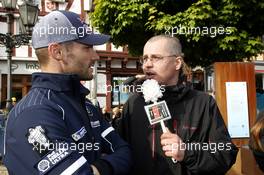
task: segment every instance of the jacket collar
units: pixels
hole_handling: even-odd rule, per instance
[[[55,91],[64,92],[73,92],[74,94],[78,93],[79,94],[89,94],[89,90],[83,86],[80,82],[79,76],[75,74],[65,74],[47,73],[40,72],[36,73],[33,73],[32,76],[32,88],[44,88],[51,89]]]
[[[179,84],[170,86],[165,86],[165,93],[164,91],[162,99],[164,99],[169,102],[171,99],[174,102],[180,101],[181,99],[187,95],[187,94],[191,89],[191,85],[189,83],[185,84],[187,83],[183,83]]]

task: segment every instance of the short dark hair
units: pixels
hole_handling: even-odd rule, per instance
[[[48,48],[39,48],[41,49],[36,49],[35,52],[36,56],[37,56],[40,66],[43,66],[47,65],[48,61]]]
[[[40,66],[46,66],[48,63],[48,48],[46,47],[44,48],[37,49],[36,48],[35,53],[38,59]],[[69,42],[60,43],[61,46],[65,48],[67,52],[70,51],[74,42],[73,41],[69,41]]]

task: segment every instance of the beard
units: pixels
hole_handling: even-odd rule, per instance
[[[87,68],[89,69],[85,69],[87,70],[80,73],[79,74],[80,80],[88,81],[93,79],[94,77],[93,73],[93,69],[91,68]]]

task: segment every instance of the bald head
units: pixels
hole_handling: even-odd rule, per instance
[[[185,63],[183,59],[182,47],[178,39],[174,37],[163,35],[159,35],[153,37],[148,40],[144,47],[143,55],[142,60],[143,65],[142,66],[144,73],[148,79],[153,79],[157,80],[160,84],[167,85],[174,85],[181,82],[185,79],[185,75],[189,69]]]
[[[153,48],[150,50],[153,50],[154,52],[152,52],[153,54],[155,53],[155,50],[160,50],[160,49],[164,51],[164,55],[174,55],[181,56],[182,58],[183,54],[182,51],[182,47],[178,38],[165,35],[158,35],[153,37],[148,40],[144,47],[144,54],[146,49]],[[158,43],[160,44],[154,45],[152,44],[157,42]],[[159,48],[154,48],[155,46]]]

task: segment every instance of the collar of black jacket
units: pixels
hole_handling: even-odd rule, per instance
[[[75,74],[64,74],[48,73],[44,73],[40,72],[42,73],[33,73],[32,76],[32,88],[37,88],[37,87],[41,88],[45,88],[50,89],[61,92],[71,91],[72,92],[78,92],[82,94],[89,94],[90,91],[81,84],[80,81],[79,76]]]
[[[170,99],[174,101],[173,102],[181,100],[190,90],[191,88],[190,84],[183,83],[179,84],[170,86],[165,86],[165,92],[164,90],[162,99],[166,99],[166,100]]]

